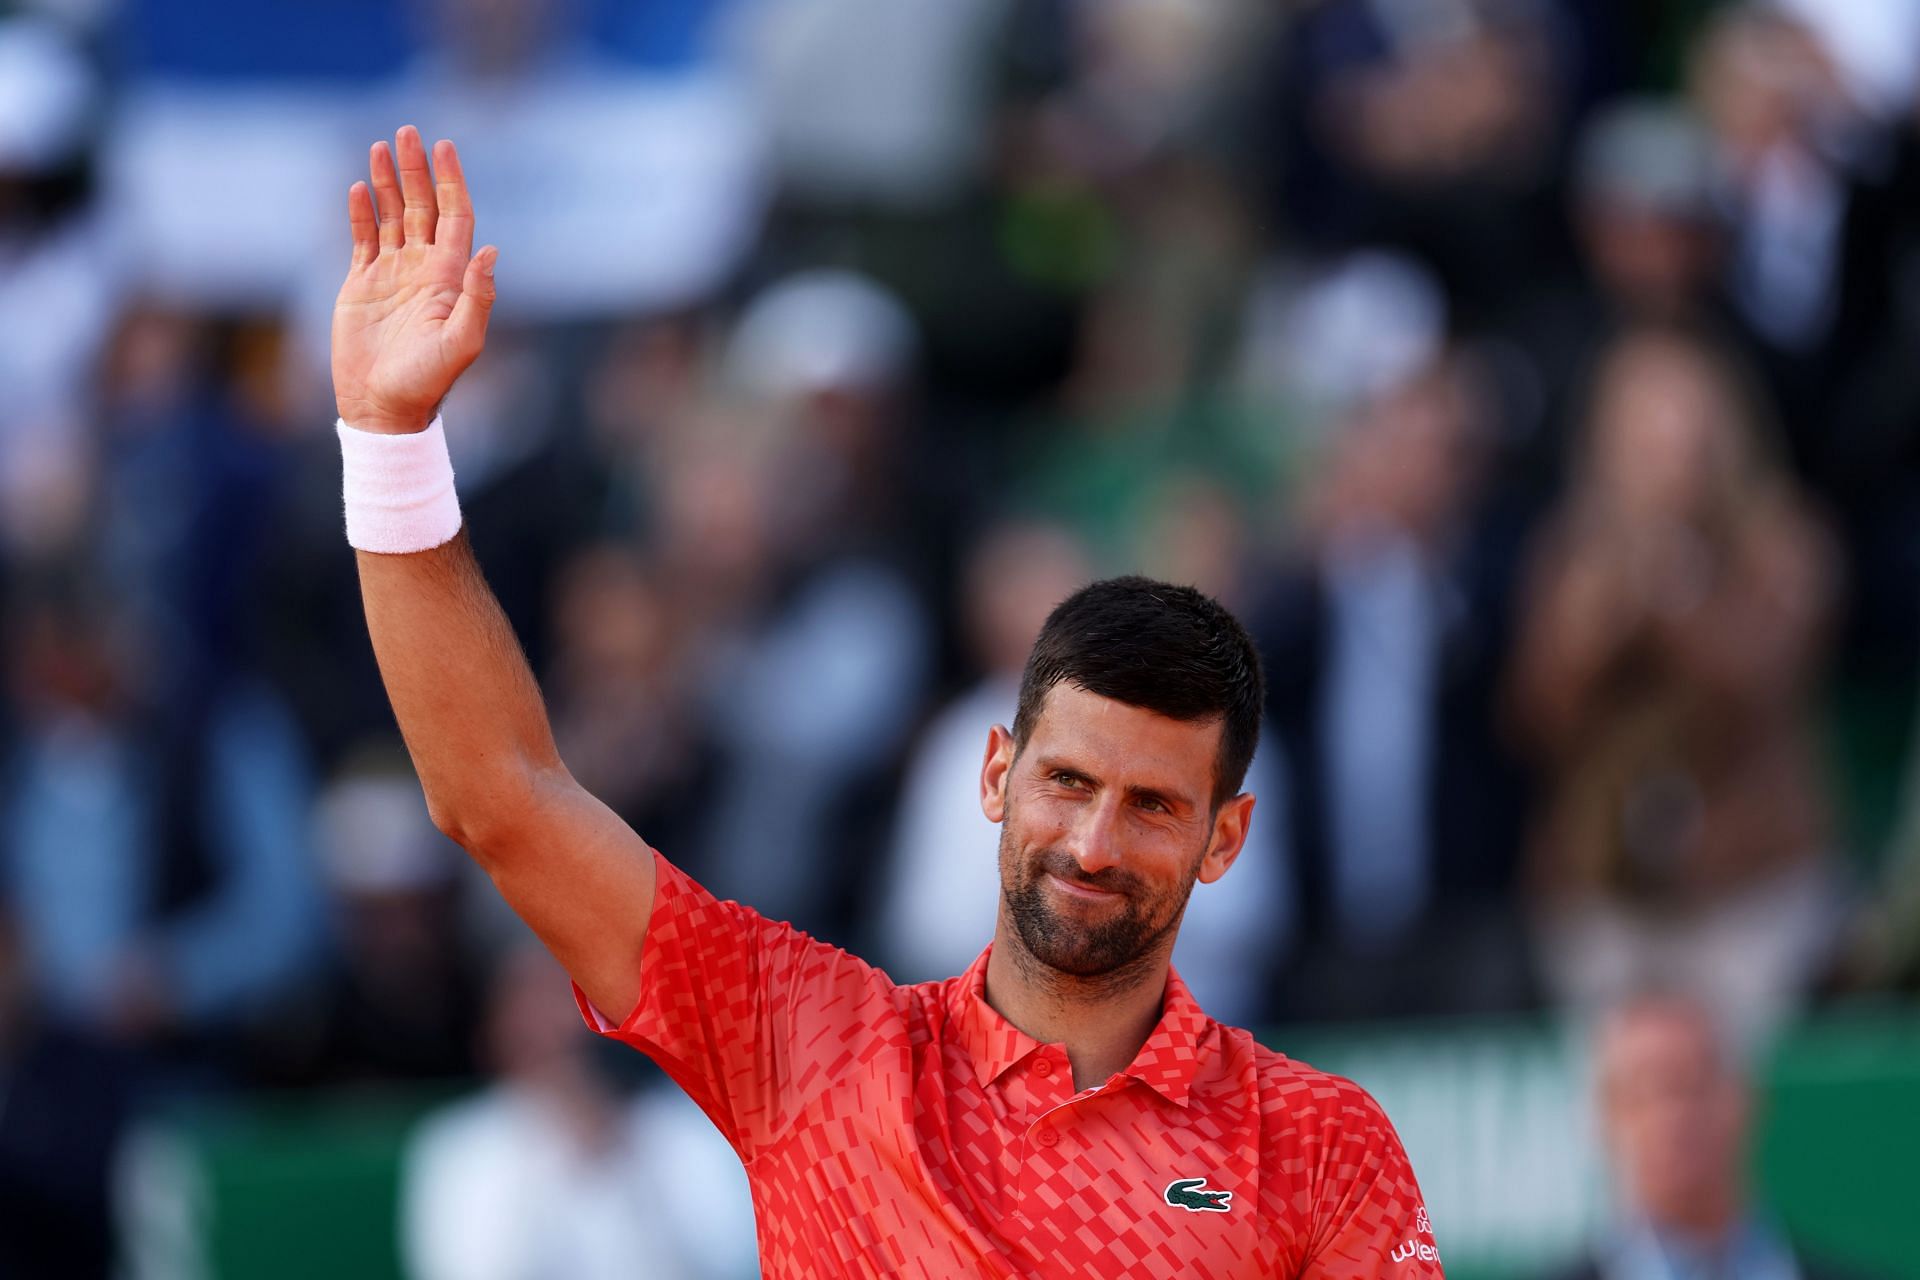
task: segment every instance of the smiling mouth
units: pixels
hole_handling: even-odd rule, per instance
[[[1062,890],[1070,896],[1089,901],[1102,901],[1121,896],[1115,891],[1100,889],[1063,878],[1050,872],[1046,876]]]

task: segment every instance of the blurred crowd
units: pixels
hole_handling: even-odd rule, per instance
[[[1132,570],[1202,586],[1249,620],[1271,683],[1254,843],[1223,891],[1197,891],[1175,962],[1216,1017],[1257,1026],[1558,1010],[1584,1021],[1655,989],[1711,1007],[1736,1057],[1823,996],[1920,987],[1920,359],[1920,4],[1904,0],[838,0],[468,0],[248,7],[222,0],[0,1],[0,671],[0,1233],[29,1275],[36,1240],[103,1242],[106,1167],[122,1124],[153,1096],[500,1077],[500,1102],[425,1141],[416,1169],[472,1178],[488,1150],[539,1151],[617,1250],[631,1201],[601,1062],[548,1024],[566,991],[428,818],[378,683],[341,526],[325,314],[346,262],[345,194],[372,140],[407,122],[459,142],[501,291],[487,351],[444,408],[472,541],[545,689],[562,754],[581,781],[702,882],[918,980],[957,973],[991,935],[996,834],[973,799],[988,726],[1010,720],[1021,660],[1049,606],[1090,576]],[[424,1226],[408,1246],[422,1275],[529,1275],[431,1255]],[[1621,1056],[1680,1018],[1664,1005],[1606,1043]],[[684,1275],[739,1266],[692,1245]],[[425,1187],[418,1222],[459,1202]],[[631,1122],[678,1134],[671,1108]]]

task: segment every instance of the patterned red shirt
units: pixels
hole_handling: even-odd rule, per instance
[[[646,939],[638,1007],[615,1028],[575,990],[589,1025],[654,1057],[705,1110],[740,1154],[750,1177],[764,1275],[769,1279],[1048,1277],[1359,1280],[1438,1280],[1442,1269],[1420,1193],[1399,1141],[1380,1107],[1355,1084],[1296,1063],[1206,1016],[1176,974],[1169,977],[1161,1019],[1130,1066],[1099,1086],[1075,1093],[1064,1048],[1032,1040],[985,1003],[986,952],[959,978],[901,987],[864,962],[736,903],[720,901],[657,856],[657,895]]]

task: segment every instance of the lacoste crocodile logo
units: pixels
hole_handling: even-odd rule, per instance
[[[1228,1190],[1201,1190],[1206,1181],[1204,1177],[1177,1180],[1168,1185],[1164,1193],[1166,1203],[1193,1212],[1228,1212],[1233,1192]]]

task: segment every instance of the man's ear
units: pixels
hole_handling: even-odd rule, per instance
[[[1243,793],[1221,805],[1214,819],[1211,843],[1199,869],[1198,880],[1210,884],[1222,877],[1240,854],[1246,840],[1256,799],[1251,793]]]
[[[1006,790],[1017,750],[1011,733],[1004,726],[996,725],[990,730],[980,781],[982,810],[988,820],[997,824],[1004,821],[1006,809]]]

